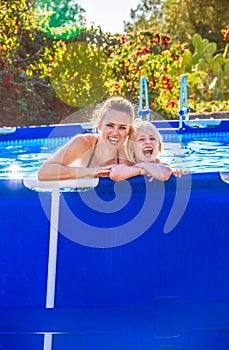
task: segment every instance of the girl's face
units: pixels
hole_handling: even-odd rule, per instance
[[[115,147],[120,147],[124,142],[129,133],[130,129],[131,118],[127,113],[111,109],[109,110],[108,110],[99,126],[99,130],[101,131],[101,135],[100,139],[103,141],[106,141],[108,146]]]
[[[158,139],[156,135],[151,130],[148,132],[145,130],[139,130],[133,143],[133,149],[135,156],[137,162],[154,162],[159,152],[159,148],[160,144]]]

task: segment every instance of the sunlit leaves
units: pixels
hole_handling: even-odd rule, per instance
[[[47,35],[51,36],[54,38],[68,39],[72,38],[76,36],[83,30],[85,21],[84,14],[85,10],[79,5],[77,0],[35,0],[34,5],[34,11],[38,22],[42,27],[45,31]]]
[[[106,61],[106,56],[98,47],[84,42],[75,42],[67,45],[66,51],[63,57],[55,62],[55,67],[53,70],[51,80],[53,88],[60,99],[71,106],[83,107],[87,107],[100,101],[106,93],[106,90],[104,86],[103,67]]]

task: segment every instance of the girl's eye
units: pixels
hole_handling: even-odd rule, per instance
[[[112,129],[113,125],[108,123],[106,125],[107,127],[111,127]]]
[[[146,140],[144,138],[141,138],[137,139],[137,141],[144,142]]]
[[[150,141],[156,141],[156,138],[152,137],[151,139],[150,137]]]

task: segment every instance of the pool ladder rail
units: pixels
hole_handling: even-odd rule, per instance
[[[188,97],[188,91],[186,77],[185,75],[182,75],[180,81],[180,100],[179,119],[179,129],[182,129],[183,127],[183,122],[184,120],[187,121],[189,120],[189,116]]]
[[[183,74],[180,79],[180,92],[179,111],[178,116],[179,114],[179,120],[178,127],[172,129],[174,131],[181,134],[186,133],[189,128],[195,129],[212,128],[216,127],[220,125],[222,120],[206,119],[199,119],[189,120],[188,93],[188,89],[187,84],[186,75]],[[145,76],[142,76],[140,79],[139,100],[138,117],[145,118],[150,121],[150,112],[149,105],[148,88],[147,81]],[[170,132],[172,128],[169,127],[165,128],[159,128],[160,131],[166,132]],[[143,95],[145,100],[145,106],[143,106]]]
[[[138,117],[142,118],[142,120],[144,116],[146,119],[146,120],[150,121],[150,112],[149,105],[148,90],[148,86],[147,81],[145,76],[142,76],[140,79],[139,99]],[[143,106],[143,95],[145,100],[145,106]],[[144,94],[143,94],[143,90],[144,90]]]
[[[179,126],[177,130],[182,130],[184,126],[183,124],[183,120],[188,121],[189,121],[189,117],[188,98],[188,93],[186,77],[185,75],[182,75],[180,81],[180,99],[179,120]],[[142,118],[145,117],[145,119],[150,121],[151,120],[150,115],[149,100],[148,93],[148,86],[147,81],[145,76],[141,76],[140,81],[139,96],[139,100],[138,117]],[[143,95],[144,96],[145,103],[145,107],[143,104]]]

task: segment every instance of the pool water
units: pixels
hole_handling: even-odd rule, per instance
[[[68,137],[58,138],[42,138],[36,139],[4,141],[0,142],[0,179],[13,178],[34,178],[40,166],[47,158],[71,138]]]
[[[193,173],[206,172],[229,171],[229,132],[221,132],[206,136],[195,134],[175,135],[163,135],[164,145],[164,149],[160,159],[169,163],[174,168],[187,170]],[[42,163],[53,153],[70,139],[70,137],[61,137],[57,138],[45,138],[21,140],[0,141],[0,178],[4,179],[9,178],[28,178],[36,177],[37,171]]]
[[[222,135],[213,136],[209,137],[203,136],[194,136],[192,133],[192,140],[189,135],[182,136],[180,142],[177,140],[164,142],[164,151],[160,158],[165,161],[169,163],[174,168],[185,169],[190,171],[193,173],[205,172],[228,171],[229,169],[229,133],[222,133]]]

